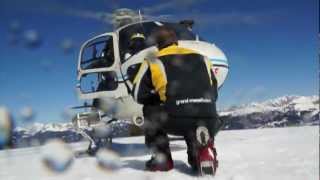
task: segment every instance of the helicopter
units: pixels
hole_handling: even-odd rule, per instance
[[[209,58],[214,66],[214,71],[217,81],[219,90],[223,84],[228,74],[229,68],[228,60],[222,50],[214,44],[204,40],[192,30],[194,22],[193,20],[185,20],[178,22],[169,22],[153,20],[144,20],[141,14],[135,15],[124,8],[113,14],[114,31],[101,34],[88,40],[81,46],[78,58],[77,73],[77,82],[76,89],[79,99],[93,102],[89,105],[87,102],[83,106],[73,107],[76,109],[83,108],[87,111],[77,113],[72,120],[74,127],[85,137],[90,140],[89,150],[94,149],[101,144],[109,144],[113,141],[109,126],[112,122],[119,120],[126,120],[133,123],[136,127],[143,127],[144,121],[142,110],[142,105],[136,103],[131,95],[132,82],[140,66],[145,59],[156,58],[155,54],[157,50],[151,33],[159,26],[167,26],[174,30],[177,36],[179,46],[191,49]],[[146,44],[145,48],[139,51],[134,54],[130,54],[130,37],[137,32],[144,35]],[[88,130],[94,133],[89,133]]]

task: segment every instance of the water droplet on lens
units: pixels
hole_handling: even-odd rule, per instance
[[[69,169],[73,161],[73,159],[74,155],[72,150],[67,144],[60,140],[51,140],[43,147],[42,152],[42,160],[45,166],[46,167],[51,171],[56,173],[60,173],[64,172],[68,169]]]
[[[112,171],[117,170],[121,167],[121,163],[120,156],[115,152],[110,150],[104,149],[100,150],[99,150],[96,156],[97,162],[99,167],[103,169],[103,170]]]
[[[29,122],[33,120],[35,116],[35,114],[32,108],[33,107],[25,106],[27,107],[23,107],[20,111],[20,115],[23,120]]]
[[[13,128],[13,124],[10,113],[9,113],[7,109],[3,107],[0,107],[0,149],[2,149],[6,147],[10,144],[11,137],[11,133]]]

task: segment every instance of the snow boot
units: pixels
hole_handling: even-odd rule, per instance
[[[197,169],[200,175],[210,175],[214,176],[218,167],[217,153],[215,148],[213,139],[211,138],[207,128],[203,126],[201,126],[197,128],[196,133],[198,145],[196,158],[197,160]]]
[[[145,166],[146,170],[151,171],[168,171],[174,168],[172,167],[174,166],[172,158],[171,153],[159,153],[159,152],[152,155],[151,159],[147,161]]]

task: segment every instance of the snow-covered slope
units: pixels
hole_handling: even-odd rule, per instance
[[[243,130],[223,131],[216,137],[216,144],[220,165],[215,180],[312,180],[319,179],[319,133],[317,126],[306,127],[279,128],[252,130]],[[73,180],[117,180],[161,180],[196,179],[198,178],[190,175],[190,170],[187,163],[186,147],[184,141],[172,141],[171,144],[175,166],[174,170],[167,172],[159,172],[153,173],[144,171],[144,162],[150,157],[147,150],[144,145],[144,137],[131,137],[129,138],[119,138],[114,140],[113,149],[120,154],[121,166],[120,170],[116,171],[109,171],[97,166],[97,161],[95,157],[84,157],[75,159],[68,170],[60,174],[55,174],[48,170],[43,164],[42,153],[46,149],[42,147],[24,148],[5,151],[0,151],[0,179],[21,180],[58,180],[62,179]],[[77,143],[72,145],[73,150],[86,149],[87,143]],[[212,179],[204,177],[203,179]]]

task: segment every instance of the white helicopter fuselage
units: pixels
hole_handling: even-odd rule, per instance
[[[141,63],[149,56],[156,51],[156,47],[152,46],[137,53],[124,62],[121,63],[119,49],[119,32],[121,29],[112,33],[106,33],[98,36],[86,42],[81,48],[78,67],[78,79],[77,90],[79,98],[85,100],[100,99],[100,107],[99,109],[113,118],[122,119],[133,120],[138,117],[143,117],[142,110],[142,105],[135,102],[128,91],[128,87],[131,88],[131,82],[127,80],[128,75],[127,71],[130,66]],[[83,69],[81,65],[84,50],[92,40],[105,36],[113,36],[114,60],[114,64],[110,67],[90,69]],[[219,89],[222,86],[227,76],[229,68],[228,61],[224,53],[215,45],[209,42],[201,41],[197,38],[196,40],[179,40],[178,45],[182,47],[189,48],[210,59],[214,67],[214,71],[218,84]],[[111,72],[115,72],[119,83],[116,88],[109,91],[104,91],[85,93],[82,91],[81,86],[82,77],[90,73],[100,73]]]

